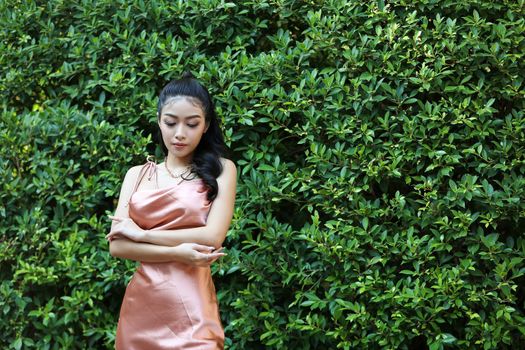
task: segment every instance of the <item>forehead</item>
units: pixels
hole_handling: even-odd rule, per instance
[[[177,96],[179,97],[170,98],[167,102],[162,109],[162,116],[166,115],[169,117],[178,117],[183,118],[193,116],[199,116],[204,117],[204,112],[200,103],[195,99],[182,96]]]

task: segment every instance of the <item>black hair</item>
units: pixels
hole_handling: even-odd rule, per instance
[[[191,72],[185,71],[180,79],[173,80],[166,85],[162,90],[159,96],[157,111],[157,118],[160,118],[162,109],[172,98],[180,96],[197,100],[203,109],[205,116],[205,121],[208,126],[193,154],[192,165],[192,172],[201,178],[205,183],[208,191],[207,196],[208,200],[212,201],[216,198],[218,191],[217,177],[222,173],[222,166],[220,158],[226,151],[226,147],[221,129],[218,122],[214,104],[208,90],[197,81]],[[167,155],[168,151],[163,141],[160,128],[158,129],[159,141],[165,155]]]

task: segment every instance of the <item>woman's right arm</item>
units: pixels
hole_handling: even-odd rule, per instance
[[[114,257],[144,262],[162,262],[179,261],[175,247],[162,246],[145,243],[140,243],[124,238],[110,240],[110,254]]]
[[[109,241],[109,246],[110,254],[115,257],[147,262],[165,262],[177,260],[176,250],[171,247],[136,242],[122,237],[117,238]],[[126,174],[121,189],[115,215],[124,218],[129,218],[129,214],[128,203],[132,193],[135,183],[137,182],[141,167],[135,166],[129,169]],[[115,221],[112,221],[111,230],[112,231],[116,223]]]
[[[163,262],[178,261],[184,263],[200,266],[205,266],[212,263],[225,253],[217,252],[211,253],[210,247],[205,246],[194,243],[184,243],[177,246],[164,246],[147,243],[137,242],[121,237],[110,240],[109,245],[110,254],[115,257],[144,262]],[[122,185],[116,210],[114,216],[125,218],[129,218],[129,214],[128,203],[132,193],[135,184],[138,178],[141,167],[136,166],[129,169],[126,174]],[[111,231],[116,223],[112,221]]]

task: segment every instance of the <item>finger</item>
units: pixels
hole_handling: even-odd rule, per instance
[[[206,262],[210,263],[211,262],[215,259],[219,257],[218,255],[213,253],[208,253],[210,254],[206,254]]]
[[[207,262],[209,266],[210,265],[214,263],[220,258],[223,256],[221,255],[222,256],[217,256],[213,258],[209,261]]]
[[[120,232],[113,231],[109,233],[106,236],[106,238],[110,238],[113,237],[113,238],[121,236]]]
[[[120,234],[116,233],[114,234],[107,240],[111,241],[121,239],[125,237]]]
[[[209,253],[201,253],[204,258],[213,259],[211,258],[220,257],[226,255],[226,253],[220,252],[211,252]]]
[[[213,259],[209,262],[212,263],[213,263],[219,259],[221,257],[217,257]]]
[[[220,247],[220,248],[214,250],[213,253],[219,253],[223,251],[224,247]]]
[[[124,219],[122,218],[111,215],[108,215],[108,217],[112,220],[118,221],[122,221]]]
[[[195,244],[193,248],[201,252],[205,252],[209,253],[213,251],[216,248],[204,245],[196,244]]]

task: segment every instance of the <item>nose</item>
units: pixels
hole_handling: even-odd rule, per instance
[[[184,129],[183,123],[178,123],[178,125],[176,125],[175,131],[174,135],[177,140],[182,140],[185,138]]]

